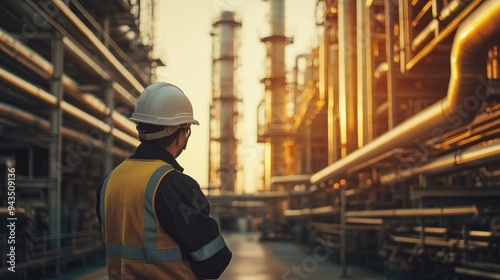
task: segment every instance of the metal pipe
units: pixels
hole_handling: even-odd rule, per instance
[[[475,146],[439,158],[429,162],[424,165],[391,173],[380,177],[380,183],[385,184],[390,184],[411,178],[420,174],[427,175],[441,174],[449,171],[473,167],[497,161],[500,155],[500,142],[496,142],[492,144]]]
[[[500,264],[496,263],[481,261],[472,261],[463,259],[459,262],[465,267],[472,268],[491,271],[500,271]],[[500,279],[500,276],[497,272],[496,276],[498,276],[498,277],[494,279]]]
[[[387,62],[382,62],[374,71],[373,76],[378,79],[382,77],[385,73],[386,74],[389,69],[389,66]]]
[[[338,59],[339,61],[338,52],[338,44],[332,44],[329,50],[330,54],[329,55],[330,60],[328,65],[329,71],[328,96],[328,109],[327,113],[328,131],[328,164],[331,164],[338,160],[340,156],[339,146],[338,143],[340,138],[339,135],[339,126],[338,101],[339,97],[338,86]]]
[[[0,49],[7,53],[13,58],[20,62],[34,71],[43,78],[48,79],[53,71],[53,66],[50,62],[17,39],[12,36],[4,29],[0,28]],[[79,88],[79,85],[69,76],[63,74],[62,81],[64,88],[70,94],[83,102],[92,109],[104,115],[109,114],[107,106],[100,100],[91,94],[82,92]],[[82,51],[67,38],[63,38],[66,50],[69,50],[93,69],[103,78],[112,79],[98,64],[93,63],[92,58]],[[135,127],[135,123],[117,112],[113,112],[112,117],[115,124],[119,127],[135,137],[137,133]],[[117,83],[113,81],[113,88],[119,95],[122,99],[131,105],[135,106],[136,99],[126,90]],[[50,96],[46,98],[54,98]]]
[[[108,81],[112,79],[107,70],[103,69],[103,68],[99,63],[95,62],[93,58],[86,52],[78,47],[75,43],[65,37],[63,41],[65,44],[65,50],[69,52],[68,57],[76,59],[90,70],[95,72],[97,74],[104,80]],[[136,98],[127,90],[117,82],[112,82],[112,86],[118,97],[129,105],[134,107],[136,103]],[[73,81],[73,84],[78,84],[68,77],[67,81]],[[65,86],[71,86],[69,83],[65,82]]]
[[[310,175],[306,174],[301,174],[303,175],[296,175],[278,176],[272,177],[270,181],[271,185],[276,184],[284,184],[291,185],[304,184],[309,182],[310,180]]]
[[[354,218],[346,218],[346,223],[357,224],[361,224],[378,225],[382,225],[384,221],[383,219],[365,218],[356,218],[352,217]]]
[[[339,33],[338,37],[339,45],[339,114],[341,157],[345,157],[356,149],[358,145],[357,136],[356,109],[357,104],[356,101],[356,36],[356,1],[348,0],[340,0],[338,3],[338,12]]]
[[[367,82],[368,70],[368,54],[365,50],[370,42],[367,40],[367,36],[365,31],[366,23],[366,0],[357,0],[356,9],[356,41],[358,51],[357,54],[357,118],[358,142],[358,147],[362,147],[369,142],[368,135],[368,131],[369,123],[366,121],[368,116],[368,106],[370,106],[371,102],[369,102],[369,90]]]
[[[97,128],[102,131],[106,133],[111,131],[112,127],[103,122],[91,115],[64,101],[62,102],[61,103],[61,107],[65,113],[66,113],[78,119],[83,121],[92,126]]]
[[[76,0],[72,0],[71,2],[100,34],[103,36],[104,40],[103,46],[107,49],[111,46],[118,55],[122,59],[134,70],[137,75],[143,82],[148,84],[151,82],[150,79],[138,65],[123,51],[109,35],[109,27],[107,31],[99,25],[99,24],[89,12]],[[131,41],[135,38],[135,32],[130,30],[130,25],[129,30],[122,34],[125,40]],[[132,38],[126,36],[129,35],[130,37],[130,33],[134,35]],[[138,6],[140,7],[140,3]],[[109,26],[109,20],[108,23]]]
[[[399,50],[400,72],[405,74],[406,70],[405,66],[410,55],[412,57],[412,52],[410,46],[410,34],[413,30],[409,17],[409,3],[404,1],[400,1],[399,6]]]
[[[299,60],[305,59],[307,65],[307,60],[309,56],[309,54],[299,54],[295,56],[295,63],[293,72],[294,92],[294,99],[295,107],[299,106],[297,105],[298,101],[297,99],[299,95],[299,84],[298,80],[299,76]],[[307,79],[302,79],[305,81],[307,81]],[[320,62],[320,66],[321,68],[321,64]],[[321,69],[320,72],[321,74]]]
[[[405,209],[374,210],[358,211],[346,211],[346,217],[378,217],[376,218],[385,217],[425,217],[448,216],[462,216],[477,215],[478,211],[477,206],[473,205],[471,206],[455,207],[427,208]]]
[[[430,40],[420,51],[413,53],[410,47],[406,44],[402,45],[409,50],[411,54],[404,66],[405,70],[403,71],[408,71],[415,67],[418,62],[422,60],[434,50],[437,46],[441,42],[456,30],[457,26],[483,2],[483,0],[467,0],[468,4],[460,13],[456,13],[447,24],[435,31],[436,32],[435,37]],[[408,16],[408,5],[406,5],[406,13]],[[406,29],[410,30],[411,28]]]
[[[123,100],[130,104],[130,105],[135,106],[137,99],[126,89],[120,84],[115,82],[113,82],[113,89],[123,97]]]
[[[434,19],[418,34],[412,42],[411,45],[411,51],[415,51],[422,45],[430,38],[432,38],[437,31],[438,25],[439,27],[439,22],[435,19]]]
[[[48,190],[48,210],[49,234],[56,235],[56,239],[51,242],[51,249],[58,249],[61,245],[61,241],[59,237],[61,230],[61,204],[62,176],[60,165],[62,154],[62,138],[61,129],[63,125],[63,111],[62,107],[63,97],[62,79],[64,63],[62,35],[56,33],[51,41],[51,52],[53,72],[50,78],[50,90],[55,99],[55,103],[50,112],[50,133],[51,139],[48,151],[49,155],[48,162],[48,177],[54,179],[54,186]],[[59,275],[60,266],[56,265],[56,274]]]
[[[0,48],[17,60],[25,65],[32,64],[31,70],[43,77],[46,77],[52,73],[52,64],[26,46],[19,40],[11,36],[10,34],[0,27],[0,39],[5,45],[0,45]],[[65,49],[71,53],[67,56],[69,57],[75,58],[87,66],[88,69],[93,71],[103,78],[105,80],[109,80],[110,75],[86,52],[82,50],[74,43],[66,37],[64,37],[63,41],[65,45]],[[135,106],[136,98],[115,81],[113,87],[117,93],[121,96],[123,100],[133,106]],[[36,11],[21,1],[7,1],[7,3],[16,9],[22,15],[27,15],[32,16]],[[42,28],[41,26],[37,26],[38,28]],[[50,31],[45,29],[42,31]]]
[[[48,121],[35,116],[34,115],[23,110],[4,103],[0,101],[0,114],[3,118],[7,118],[15,120],[18,122],[32,126],[35,126],[44,131],[50,131],[50,124]]]
[[[69,21],[73,23],[87,38],[97,49],[110,63],[127,82],[139,93],[141,93],[144,89],[143,85],[119,62],[116,58],[104,45],[92,32],[71,10],[63,1],[59,0],[53,0],[53,2],[66,17]]]
[[[329,26],[325,25],[322,33],[320,37],[320,43],[318,49],[318,60],[319,58],[318,67],[318,80],[319,98],[318,102],[321,102],[321,106],[324,106],[327,98],[329,81],[330,77],[329,78],[330,44],[330,30]],[[313,75],[309,76],[305,76],[305,81],[310,81],[308,80],[314,79]],[[314,53],[313,58],[314,60]]]
[[[396,148],[404,147],[418,139],[450,128],[454,128],[469,123],[479,108],[465,109],[468,101],[484,100],[486,97],[477,90],[482,85],[478,82],[477,75],[482,72],[478,68],[477,54],[485,53],[489,46],[489,38],[495,38],[500,32],[500,1],[486,1],[481,4],[461,25],[456,34],[451,54],[451,74],[447,96],[443,99],[387,132],[362,148],[355,151],[348,156],[328,166],[311,176],[311,183],[313,184],[333,178],[338,179],[345,176],[347,170],[374,157]],[[482,32],[473,32],[480,29]]]
[[[341,184],[340,196],[341,204],[340,214],[341,226],[341,232],[340,241],[341,245],[340,249],[341,273],[341,277],[343,278],[348,275],[347,274],[346,253],[346,245],[347,247],[346,238],[346,233],[347,235],[346,226],[346,196],[345,192],[347,187],[349,187],[345,184]]]
[[[499,273],[495,272],[481,271],[481,270],[465,268],[461,267],[455,267],[455,273],[463,275],[467,275],[470,276],[483,278],[488,279],[500,279],[500,277]]]
[[[112,171],[113,165],[113,161],[112,148],[114,143],[114,139],[113,134],[107,133],[104,137],[104,156],[103,173],[108,174]],[[105,90],[105,100],[106,104],[112,113],[114,111],[113,90],[110,82]],[[113,123],[112,115],[110,113],[105,119],[106,124],[112,127]]]
[[[452,16],[457,12],[467,5],[469,4],[470,0],[452,0],[449,4],[440,11],[438,19],[441,21],[444,21]]]
[[[305,143],[304,147],[305,153],[305,173],[309,174],[313,172],[312,161],[312,148],[311,125],[307,125],[305,131]]]
[[[28,48],[19,40],[10,35],[7,31],[0,27],[0,49],[9,55],[17,61],[25,65],[31,65],[34,67],[30,67],[31,71],[43,77],[49,77],[52,72],[52,64],[47,60]],[[51,71],[47,71],[48,68]]]
[[[104,70],[101,64],[94,59],[86,50],[82,49],[73,41],[66,37],[63,40],[65,47],[65,51],[69,52],[68,53],[68,57],[74,58],[83,66],[88,70],[95,73],[103,79],[106,80],[110,80],[111,76],[109,72]]]
[[[19,108],[0,102],[0,116],[7,119],[29,126],[35,127],[47,133],[50,129],[50,123],[46,120],[32,114]],[[68,128],[62,127],[61,130],[61,134],[66,138],[71,139],[78,142],[89,143],[94,147],[98,149],[103,149],[104,145],[102,141],[94,138],[90,136],[74,130]],[[130,156],[130,152],[119,148],[113,147],[112,151],[115,156],[123,158]]]
[[[371,12],[371,6],[374,1],[361,1],[366,3],[360,3],[360,8],[364,9],[363,13],[366,18],[365,17],[363,28],[364,32],[363,32],[365,44],[365,47],[362,51],[364,50],[365,54],[366,69],[365,70],[366,73],[364,77],[365,78],[366,96],[364,107],[365,112],[364,115],[363,123],[365,134],[364,138],[366,141],[363,146],[373,141],[374,135],[374,121],[373,112],[374,108],[373,94],[370,94],[373,92],[374,84],[372,76],[373,69],[375,64],[373,53],[373,49],[374,43],[373,44],[374,35],[372,32],[372,25],[371,18],[374,17]]]
[[[485,248],[488,246],[488,242],[482,241],[475,241],[470,244],[465,244],[462,240],[456,239],[444,239],[432,237],[427,237],[423,239],[421,237],[417,238],[415,237],[399,236],[391,235],[391,239],[395,242],[402,243],[407,243],[422,246],[429,245],[427,246],[450,247],[455,247],[460,249],[464,249],[473,250],[479,248]]]
[[[43,12],[37,5],[30,0],[26,0],[33,8],[43,16],[44,16],[46,20],[52,24],[57,29],[63,34],[67,33],[63,28],[50,17]],[[124,100],[128,102],[133,106],[135,106],[136,100],[127,90],[123,89],[123,87],[117,83],[114,83],[114,84],[113,88],[124,97]],[[80,62],[84,61],[82,62],[89,63],[87,62],[94,59],[87,55],[87,59],[81,58]],[[104,79],[107,74],[104,74],[103,73],[102,68],[101,66],[99,69],[101,71],[97,71],[98,74],[102,74]]]
[[[139,140],[117,129],[113,129],[108,125],[98,119],[87,113],[64,101],[61,102],[61,107],[64,112],[80,120],[85,122],[91,126],[96,128],[105,133],[110,132],[118,138],[122,142],[136,148],[139,144]],[[52,106],[56,105],[56,98],[51,94],[21,78],[5,70],[4,68],[0,67],[0,77],[26,92]]]
[[[398,124],[397,111],[397,104],[398,104],[395,92],[395,72],[396,64],[394,61],[394,55],[395,53],[394,48],[395,44],[394,31],[394,26],[393,11],[390,9],[393,9],[393,4],[395,0],[384,0],[385,20],[385,32],[386,40],[385,42],[387,70],[386,74],[387,94],[387,102],[388,106],[387,115],[388,115],[387,120],[388,130],[392,129]]]

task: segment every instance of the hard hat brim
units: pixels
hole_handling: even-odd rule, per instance
[[[174,118],[165,118],[159,117],[143,114],[137,113],[133,113],[132,117],[130,119],[135,122],[138,123],[143,123],[156,125],[167,126],[175,126],[185,124],[192,124],[199,125],[199,122],[187,114],[185,115],[187,116],[179,116],[179,115]]]

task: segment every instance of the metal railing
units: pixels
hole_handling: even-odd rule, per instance
[[[57,235],[47,235],[33,236],[28,233],[16,235],[16,258],[15,269],[22,272],[26,275],[27,272],[34,269],[52,266],[56,267],[56,271],[60,271],[60,268],[69,263],[81,260],[85,261],[88,256],[101,250],[104,244],[101,237],[100,232],[93,230],[88,231],[83,231],[68,233]],[[0,243],[2,248],[2,252],[0,268],[0,276],[5,275],[8,271],[9,266],[7,262],[8,239],[9,235],[1,233],[0,236]],[[56,246],[59,242],[61,246]]]

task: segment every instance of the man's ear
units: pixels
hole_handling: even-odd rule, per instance
[[[180,138],[181,138],[182,133],[178,133],[176,137],[175,142],[177,146],[181,146],[182,143]]]

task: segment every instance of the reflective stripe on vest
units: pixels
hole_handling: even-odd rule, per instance
[[[144,231],[143,235],[144,247],[136,247],[126,246],[122,244],[106,244],[106,249],[107,257],[116,257],[121,256],[121,259],[141,261],[152,263],[171,262],[179,262],[183,261],[182,253],[179,248],[171,249],[157,249],[157,222],[154,216],[154,211],[152,207],[153,203],[153,199],[156,187],[162,178],[174,168],[169,165],[163,165],[156,169],[151,176],[146,186],[144,198],[145,211],[144,212]],[[105,197],[106,186],[111,175],[108,175],[103,184],[100,196],[100,208],[102,224],[105,225],[105,215],[104,211],[105,207],[104,203]]]
[[[110,244],[106,246],[106,251],[107,257],[117,257],[121,256],[122,259],[140,261],[151,263],[168,262],[179,262],[183,260],[181,252],[179,249],[148,249],[137,247],[124,246],[121,244]]]
[[[217,237],[208,243],[198,250],[194,252],[188,252],[195,261],[202,261],[207,259],[211,257],[226,246],[225,242],[222,236],[218,235]]]

